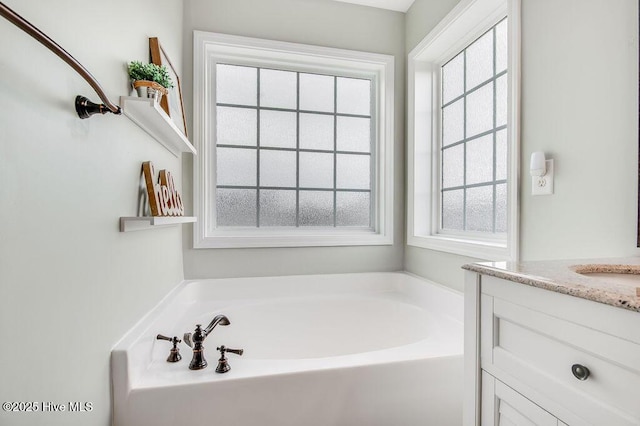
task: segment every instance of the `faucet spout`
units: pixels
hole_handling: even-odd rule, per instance
[[[228,318],[224,315],[220,314],[220,315],[215,316],[208,326],[204,329],[203,333],[206,338],[217,325],[221,325],[223,326],[230,325],[230,322]]]

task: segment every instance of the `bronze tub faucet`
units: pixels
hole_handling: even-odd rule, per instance
[[[203,343],[206,338],[218,324],[225,326],[231,323],[225,315],[216,315],[206,328],[202,331],[201,324],[197,324],[194,333],[184,333],[184,342],[189,346],[193,348],[193,357],[189,365],[189,369],[196,370],[205,368],[208,364],[204,356],[204,350]]]

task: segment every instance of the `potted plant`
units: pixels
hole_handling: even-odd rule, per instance
[[[132,83],[137,92],[140,97],[156,98],[158,102],[162,95],[168,93],[166,89],[174,87],[171,77],[167,69],[164,65],[158,65],[150,63],[144,64],[139,61],[131,61],[128,66],[129,77],[132,79]]]

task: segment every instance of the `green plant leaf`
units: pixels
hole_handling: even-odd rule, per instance
[[[128,67],[129,77],[134,80],[144,80],[156,82],[166,88],[170,88],[174,87],[171,77],[165,65],[148,64],[144,64],[139,61],[131,61]]]

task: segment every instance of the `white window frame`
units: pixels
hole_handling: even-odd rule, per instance
[[[408,245],[489,260],[517,260],[519,219],[518,209],[520,122],[520,12],[521,0],[463,0],[408,54],[408,160],[407,241]],[[505,239],[494,234],[469,232],[453,233],[439,233],[441,156],[440,152],[441,118],[440,100],[441,94],[441,66],[501,20],[504,16],[508,16],[508,108],[507,129],[508,151],[507,180],[507,231]]]
[[[194,226],[194,248],[287,247],[320,246],[382,245],[391,245],[393,241],[393,157],[394,135],[394,56],[245,37],[198,31],[194,31],[194,125],[193,138],[199,154],[194,162],[194,210],[199,220]],[[372,118],[375,122],[371,154],[374,162],[372,178],[371,199],[373,204],[372,225],[370,229],[341,227],[287,227],[241,228],[227,227],[215,228],[215,210],[210,213],[209,208],[215,209],[215,154],[216,138],[215,125],[209,117],[215,117],[215,71],[217,63],[230,63],[289,70],[371,78],[377,101],[373,106]]]

